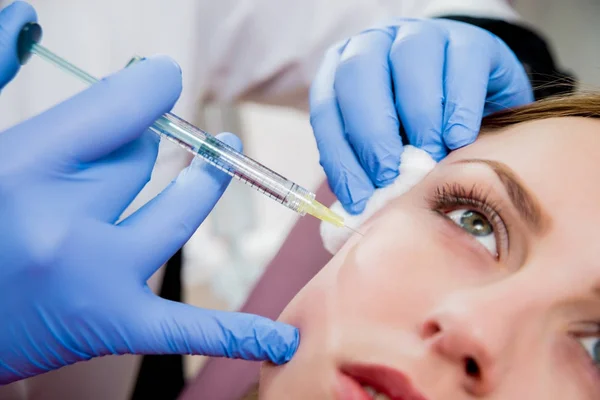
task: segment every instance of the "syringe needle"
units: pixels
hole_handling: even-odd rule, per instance
[[[347,225],[344,225],[344,227],[361,236],[364,237],[364,235],[360,232],[355,229],[354,229]]]

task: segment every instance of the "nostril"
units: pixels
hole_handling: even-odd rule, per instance
[[[471,357],[468,357],[464,359],[464,364],[465,372],[468,376],[476,379],[480,379],[481,377],[481,370],[476,360]]]
[[[421,330],[421,334],[424,339],[430,338],[436,335],[441,332],[441,325],[434,321],[427,321],[423,326]]]

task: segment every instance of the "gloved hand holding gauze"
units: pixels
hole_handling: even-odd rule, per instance
[[[390,201],[405,193],[420,181],[435,167],[436,163],[430,155],[426,152],[413,146],[408,145],[403,148],[399,170],[399,175],[393,183],[383,188],[376,189],[371,198],[369,199],[363,212],[356,215],[352,215],[345,211],[341,204],[338,200],[331,206],[331,210],[344,217],[346,225],[357,229]],[[322,222],[320,228],[321,237],[326,250],[333,254],[340,250],[353,233],[350,230],[337,227],[329,223]]]

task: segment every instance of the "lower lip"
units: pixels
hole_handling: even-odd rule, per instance
[[[338,375],[338,382],[336,394],[336,400],[370,400],[372,399],[369,395],[357,381],[345,374],[340,372]]]

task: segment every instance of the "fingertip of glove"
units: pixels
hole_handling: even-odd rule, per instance
[[[181,70],[177,63],[170,57],[162,55],[155,55],[144,59],[102,80],[105,81],[128,81],[123,89],[128,90],[133,86],[150,92],[143,96],[148,103],[158,103],[157,100],[161,103],[169,103],[171,108],[178,99],[182,89],[182,77]]]
[[[180,92],[182,87],[182,70],[178,63],[170,57],[165,55],[155,55],[145,59],[142,64],[147,64],[146,68],[149,68],[148,73],[155,75],[161,80],[166,81]]]
[[[398,168],[392,169],[391,168],[385,170],[378,175],[375,181],[376,186],[381,188],[384,187],[388,186],[389,184],[393,183],[398,176],[399,175]]]
[[[243,148],[243,145],[240,138],[236,135],[230,132],[222,132],[216,136],[216,138],[233,148],[238,152],[242,152]]]
[[[135,63],[124,69],[106,77],[86,91],[90,101],[97,102],[102,98],[106,106],[113,109],[114,117],[140,126],[150,124],[162,115],[171,110],[179,98],[182,88],[182,82],[180,70],[176,63],[171,58],[164,56],[152,56]]]
[[[444,141],[447,147],[451,150],[455,150],[470,144],[476,139],[478,133],[466,127],[454,125],[451,129],[444,137]]]
[[[268,357],[271,362],[277,365],[281,365],[290,361],[298,349],[300,338],[299,330],[293,326],[278,322],[274,322],[277,326],[277,334],[279,337],[278,343],[274,343],[272,350],[275,350],[269,352]]]
[[[369,198],[365,198],[360,200],[353,203],[342,204],[342,205],[347,212],[352,215],[356,215],[362,213],[366,207],[367,202]]]
[[[376,189],[366,175],[363,180],[351,174],[345,173],[336,180],[337,184],[330,187],[345,210],[352,215],[360,214],[364,210],[369,199]]]
[[[173,74],[179,77],[183,76],[182,75],[182,71],[180,65],[172,58],[166,55],[158,54],[147,58],[147,60],[151,60],[154,63],[159,63],[165,67],[163,68],[169,69]]]
[[[294,328],[294,337],[292,341],[288,347],[288,351],[284,353],[281,363],[286,363],[290,361],[296,353],[299,346],[300,340],[300,335],[298,329]]]
[[[420,148],[425,151],[437,162],[441,161],[447,154],[447,153],[443,146],[435,145],[425,145]]]

